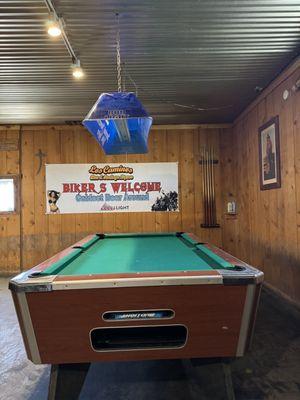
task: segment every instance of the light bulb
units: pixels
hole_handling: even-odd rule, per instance
[[[62,32],[60,27],[58,23],[56,22],[52,22],[48,27],[48,31],[47,29],[48,34],[52,37],[56,37],[60,36]]]
[[[83,71],[81,67],[75,67],[73,70],[73,76],[77,79],[79,79],[83,77],[84,75]]]
[[[72,65],[72,73],[73,77],[77,79],[81,79],[84,75],[83,69],[81,68],[80,64],[80,60],[77,59]]]

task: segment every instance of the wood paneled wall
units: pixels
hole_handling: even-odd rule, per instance
[[[206,144],[213,145],[219,158],[219,136],[227,129],[216,126],[175,126],[153,127],[149,137],[149,153],[144,155],[112,156],[106,157],[90,134],[83,128],[79,126],[24,126],[20,128],[21,146],[20,168],[22,173],[21,194],[22,201],[21,214],[21,268],[26,269],[38,263],[90,233],[103,232],[188,231],[195,232],[203,239],[221,245],[221,229],[200,229],[203,215],[201,175],[201,170],[199,165],[200,147]],[[142,162],[179,161],[180,207],[180,212],[168,213],[159,212],[151,213],[126,213],[45,215],[45,163],[104,163],[111,162],[122,163],[127,162]],[[0,264],[0,271],[5,272],[19,271],[20,261],[16,258],[13,266],[5,263],[5,252]],[[221,211],[220,165],[216,166],[216,188],[218,207]],[[42,167],[39,173],[39,150],[44,154]],[[20,240],[17,232],[12,235],[14,241]]]
[[[233,218],[223,215],[223,245],[226,250],[251,264],[260,267],[265,273],[266,282],[294,301],[300,303],[300,91],[292,92],[292,87],[300,77],[300,68],[294,65],[277,79],[235,122],[232,132],[228,131],[221,138],[222,167],[223,179],[223,205],[230,199],[235,199],[237,203],[238,218]],[[258,140],[258,128],[275,115],[279,115],[280,143],[282,187],[278,189],[260,191],[259,179]],[[289,90],[290,94],[287,100],[283,100],[282,94],[285,89]]]
[[[11,272],[17,271],[20,264],[20,212],[12,214],[0,214],[0,270]],[[4,126],[0,126],[0,176],[10,176],[10,175],[19,177],[20,170],[19,165],[20,154],[19,149],[19,126],[14,126],[8,127]]]

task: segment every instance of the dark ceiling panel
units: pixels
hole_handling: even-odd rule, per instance
[[[100,93],[117,90],[115,58],[116,11],[120,13],[121,42],[121,52],[126,72],[126,90],[133,91],[138,87],[138,95],[153,116],[155,123],[182,123],[231,122],[257,94],[255,88],[264,87],[298,54],[300,46],[300,0],[236,0],[187,0],[183,1],[165,0],[133,0],[129,2],[110,0],[57,0],[53,2],[58,14],[64,18],[68,37],[75,51],[79,56],[86,75],[82,81],[75,81],[71,74],[69,55],[61,40],[50,39],[45,31],[48,12],[44,2],[40,0],[0,1],[0,123],[62,122],[66,120],[81,120],[89,110]]]

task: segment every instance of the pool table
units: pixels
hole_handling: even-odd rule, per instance
[[[71,246],[26,272],[20,274],[11,280],[9,286],[12,293],[28,358],[37,364],[48,363],[55,365],[66,365],[104,361],[214,357],[234,357],[243,355],[250,343],[263,275],[263,273],[214,246],[203,242],[192,234],[181,232],[168,233],[157,233],[99,234],[91,235]]]

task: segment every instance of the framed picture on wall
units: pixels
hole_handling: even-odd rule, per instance
[[[265,190],[277,188],[281,187],[280,159],[279,127],[279,118],[280,117],[276,116],[259,128],[259,162],[260,184],[261,190]]]

